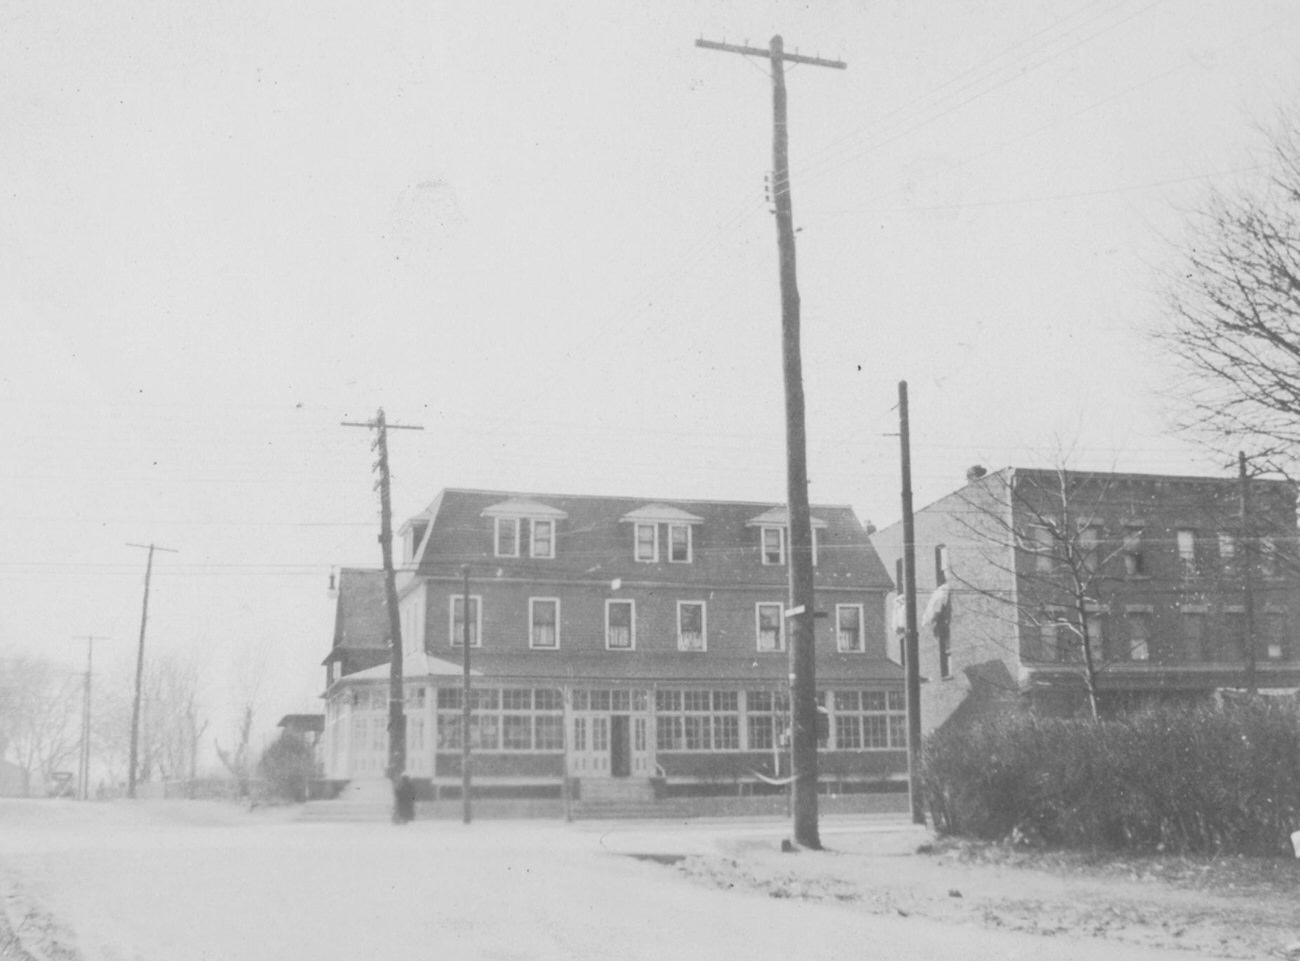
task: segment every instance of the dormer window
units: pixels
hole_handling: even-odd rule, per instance
[[[496,557],[513,558],[526,557],[538,559],[551,559],[556,556],[557,524],[568,516],[565,512],[536,501],[519,498],[492,505],[481,513],[483,517],[493,519],[493,552]]]
[[[789,545],[788,528],[788,510],[778,506],[748,521],[746,526],[759,528],[759,543],[761,562],[764,566],[779,566],[785,564]],[[815,567],[818,562],[818,530],[827,527],[827,522],[815,517],[811,517],[812,562]]]
[[[691,526],[687,524],[668,524],[669,544],[669,562],[674,563],[690,563],[692,559],[692,547]]]
[[[763,565],[783,565],[785,561],[785,527],[761,527],[761,539],[762,559]]]
[[[703,523],[703,519],[680,508],[662,504],[651,504],[632,511],[620,518],[620,523],[632,524],[633,532],[633,557],[637,563],[658,563],[665,560],[671,563],[691,563],[693,559],[693,526]],[[665,557],[661,555],[661,540],[663,541]]]
[[[551,558],[555,557],[554,546],[554,520],[533,518],[530,523],[531,533],[530,555],[535,558]]]
[[[496,517],[495,522],[495,555],[499,557],[519,557],[519,533],[520,523],[519,518],[507,517]]]
[[[654,563],[658,561],[658,525],[653,523],[636,523],[635,528],[635,560],[639,562]]]

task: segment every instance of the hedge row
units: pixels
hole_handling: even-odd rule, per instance
[[[936,829],[941,833],[997,840],[1013,838],[1056,846],[1201,853],[1291,854],[1290,833],[1300,829],[1300,715],[1294,708],[1261,702],[1214,708],[1161,708],[1102,722],[1018,714],[984,719],[962,729],[937,731],[924,744],[923,775],[926,797]]]

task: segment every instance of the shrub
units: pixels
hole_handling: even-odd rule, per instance
[[[1300,827],[1300,715],[1292,708],[1260,700],[1216,708],[1157,708],[1110,720],[1061,719],[1018,713],[982,719],[965,728],[937,731],[924,744],[922,774],[925,792],[936,829],[942,833],[988,839],[1018,838],[1057,846],[1203,853],[1290,854],[1289,834]]]
[[[258,775],[265,781],[268,792],[272,798],[296,802],[307,800],[308,785],[315,772],[315,767],[312,747],[301,735],[285,731],[267,747],[258,763]]]

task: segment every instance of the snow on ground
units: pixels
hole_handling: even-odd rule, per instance
[[[700,885],[659,864],[623,855],[680,853],[710,858],[727,845],[774,847],[787,828],[782,822],[737,822],[708,825],[515,822],[380,824],[295,823],[287,811],[264,812],[193,802],[106,803],[0,802],[0,870],[11,927],[26,927],[25,941],[45,958],[90,961],[323,961],[434,955],[446,959],[747,959],[890,957],[892,961],[947,958],[1138,961],[1187,956],[1121,945],[996,931],[914,917],[874,915],[852,907]],[[911,847],[910,827],[827,823],[827,842],[876,833],[875,845]],[[825,863],[823,854],[790,855],[801,864]]]

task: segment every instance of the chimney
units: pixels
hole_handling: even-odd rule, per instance
[[[966,472],[966,478],[967,482],[973,482],[987,475],[987,469],[980,465],[973,465]]]

